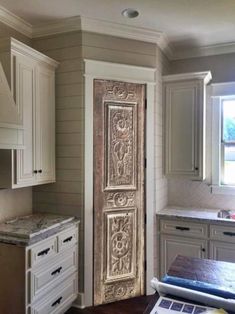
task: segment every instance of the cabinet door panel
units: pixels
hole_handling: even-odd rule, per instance
[[[25,150],[17,150],[16,155],[16,177],[14,183],[20,186],[24,186],[33,185],[35,181],[35,177],[34,172],[35,162],[34,158],[35,154],[34,139],[34,135],[35,135],[33,126],[34,104],[34,64],[27,58],[20,55],[15,54],[13,57],[14,62],[13,63],[14,68],[15,86],[14,91],[16,103],[21,117],[23,122],[24,130],[24,140]]]
[[[161,240],[160,244],[161,250],[161,276],[165,275],[170,265],[173,261],[177,255],[180,255],[201,258],[206,258],[207,253],[205,253],[207,246],[207,241],[205,240],[189,238],[186,238],[178,236],[165,235],[161,235]]]
[[[235,248],[234,244],[230,243],[215,241],[210,241],[210,258],[214,260],[229,262],[235,263]]]
[[[42,183],[51,182],[55,181],[55,122],[54,79],[54,72],[46,67],[41,66],[37,68],[37,84],[36,111],[37,115],[36,122],[36,141],[38,150],[37,153],[37,168],[38,172],[37,177],[37,181]]]

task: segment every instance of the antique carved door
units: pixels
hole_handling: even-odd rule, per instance
[[[144,283],[145,279],[144,262],[145,253],[144,242],[144,152],[145,106],[145,85],[105,80],[94,80],[94,301],[95,305],[111,302],[144,294]]]

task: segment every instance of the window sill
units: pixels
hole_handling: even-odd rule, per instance
[[[214,194],[233,195],[235,195],[235,186],[218,185],[212,185],[211,188],[211,193]]]

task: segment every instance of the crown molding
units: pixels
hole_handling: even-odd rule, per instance
[[[173,53],[166,36],[163,32],[156,31],[149,29],[116,23],[106,21],[97,19],[89,18],[81,16],[77,16],[75,17],[68,18],[58,21],[52,22],[47,24],[35,26],[33,28],[33,38],[43,37],[55,34],[64,33],[72,31],[81,31],[79,30],[90,32],[103,34],[113,36],[148,42],[152,43],[156,43],[165,53],[170,59]]]
[[[53,35],[57,34],[70,32],[74,31],[78,31],[82,30],[81,25],[81,18],[80,16],[76,16],[74,17],[68,18],[57,20],[59,21],[54,21],[40,25],[34,26],[32,28],[32,37],[35,38]]]
[[[4,6],[0,6],[0,22],[14,29],[24,35],[30,38],[36,38],[74,31],[84,31],[98,33],[113,36],[148,42],[157,44],[170,60],[176,60],[224,54],[235,53],[235,42],[224,44],[205,46],[194,48],[183,47],[178,49],[171,46],[166,34],[162,32],[140,27],[110,22],[102,20],[78,16],[63,19],[40,25],[33,26],[24,20],[3,7]]]
[[[227,54],[231,53],[235,53],[235,43],[231,42],[233,43],[220,44],[207,46],[203,46],[195,48],[189,48],[185,47],[180,49],[174,49],[174,52],[172,56],[171,60],[176,60],[193,58],[210,56],[215,55]]]
[[[32,38],[32,31],[33,33],[32,25],[19,17],[8,10],[1,6],[0,7],[0,22],[1,22],[10,27],[14,29],[24,35],[30,38]]]

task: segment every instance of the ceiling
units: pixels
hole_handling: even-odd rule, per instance
[[[54,20],[76,16],[82,16],[150,29],[165,32],[172,46],[177,49],[194,48],[222,44],[235,43],[235,0],[117,0],[22,0],[18,1],[14,0],[0,0],[0,5],[22,18],[34,26]],[[139,17],[132,19],[127,19],[121,15],[121,11],[127,7],[137,9],[140,13]]]

